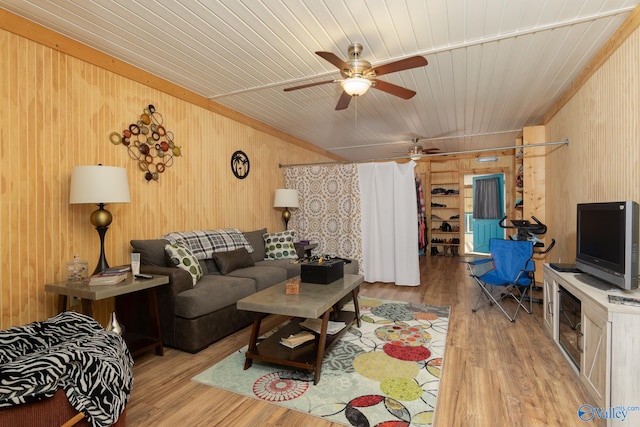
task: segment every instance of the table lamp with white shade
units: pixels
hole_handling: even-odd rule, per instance
[[[90,215],[91,223],[95,226],[100,238],[100,255],[98,263],[93,274],[98,274],[108,268],[104,248],[104,238],[112,219],[112,214],[103,207],[108,203],[130,203],[130,195],[126,169],[118,167],[96,165],[98,166],[76,166],[72,169],[69,204],[97,204],[99,208]]]
[[[283,219],[285,223],[285,229],[288,229],[288,223],[290,219],[291,215],[290,208],[299,208],[298,197],[298,191],[295,189],[276,189],[275,193],[274,204],[274,208],[284,208],[282,215]]]

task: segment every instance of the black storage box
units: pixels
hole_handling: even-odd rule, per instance
[[[332,260],[330,261],[324,261],[321,263],[315,262],[305,263],[301,264],[301,282],[323,284],[329,284],[343,277],[344,273],[344,260]]]

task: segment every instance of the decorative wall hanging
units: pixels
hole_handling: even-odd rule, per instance
[[[238,179],[242,179],[246,178],[249,173],[250,167],[250,162],[248,157],[243,151],[239,150],[234,152],[231,158],[231,168],[233,173]]]
[[[112,132],[109,138],[111,143],[115,145],[123,145],[127,148],[129,156],[137,162],[139,168],[144,174],[144,178],[148,181],[158,181],[160,174],[173,165],[174,157],[181,157],[181,147],[175,145],[173,132],[169,131],[164,127],[162,116],[151,103],[143,112],[135,123],[130,124],[122,133]]]

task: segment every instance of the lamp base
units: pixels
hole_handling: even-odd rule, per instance
[[[283,219],[285,223],[285,230],[288,230],[288,223],[291,217],[291,213],[286,206],[282,214]]]
[[[105,235],[112,220],[112,215],[108,210],[104,209],[104,203],[98,203],[98,209],[93,212],[90,217],[91,223],[95,226],[100,238],[100,254],[98,264],[95,269],[93,275],[100,274],[110,266],[107,264],[104,248],[104,243]]]
[[[99,235],[100,239],[100,254],[98,263],[95,270],[94,269],[93,276],[101,273],[108,268],[109,268],[109,264],[107,262],[104,249],[104,245],[105,235],[109,228],[105,226],[97,226],[96,229]]]

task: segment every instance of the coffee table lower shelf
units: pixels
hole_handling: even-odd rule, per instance
[[[324,356],[356,320],[356,312],[339,311],[331,316],[331,320],[345,322],[345,327],[336,334],[325,334],[324,341],[322,334],[314,333],[315,339],[300,345],[294,348],[290,348],[280,343],[280,339],[307,329],[298,324],[306,319],[295,318],[259,343],[250,346],[246,353],[245,370],[251,366],[252,360],[256,360],[308,370],[314,372],[314,384],[317,384],[320,378],[320,370]],[[262,313],[256,313],[256,318],[253,326],[251,343],[256,343],[261,321],[267,315]],[[328,317],[331,313],[327,312],[324,316]]]

